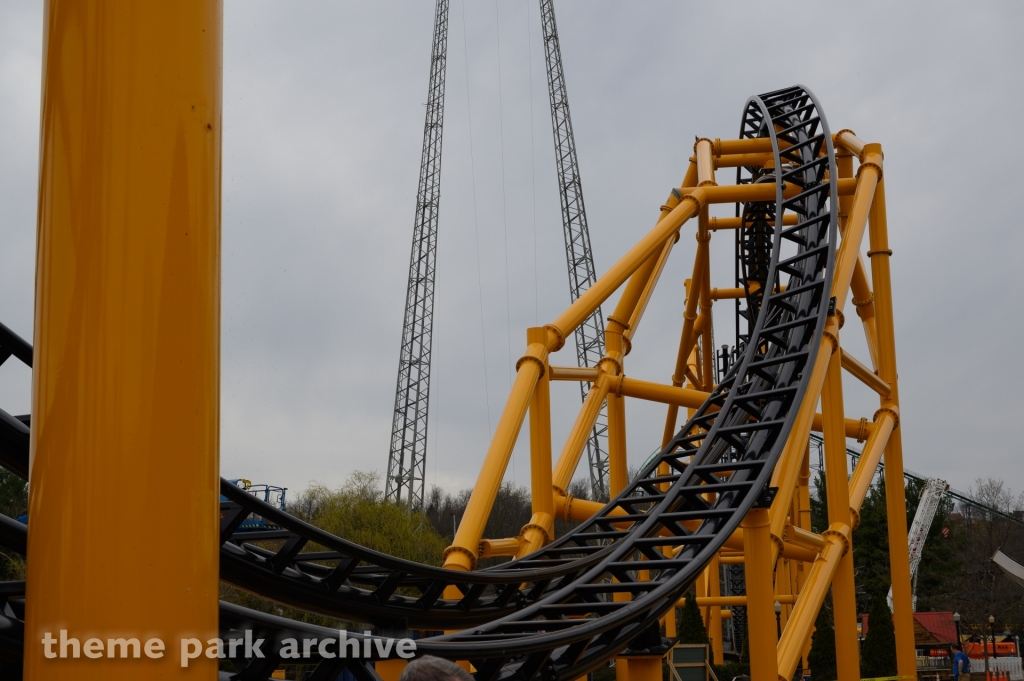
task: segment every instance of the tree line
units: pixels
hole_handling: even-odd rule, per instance
[[[1004,516],[1024,519],[1024,494],[1015,494],[1002,480],[978,478],[967,495],[998,514],[965,504],[958,505],[948,496],[943,498],[929,529],[918,571],[916,590],[918,611],[947,611],[960,613],[963,634],[985,635],[989,632],[988,616],[996,618],[996,632],[1024,633],[1024,591],[1012,584],[990,560],[997,549],[1020,561],[1024,561],[1024,524]],[[888,522],[884,476],[880,474],[866,497],[860,512],[860,524],[853,534],[854,560],[858,612],[868,614],[868,632],[862,648],[862,675],[872,677],[895,675],[895,639],[886,597],[890,588]],[[836,678],[832,612],[830,599],[819,613],[809,663],[816,681],[831,681]],[[811,503],[812,530],[822,533],[827,527],[827,501],[824,471],[817,472]],[[907,527],[912,524],[925,484],[916,480],[905,481]]]
[[[918,573],[916,592],[918,611],[951,611],[960,613],[963,633],[979,635],[988,631],[988,616],[995,616],[997,632],[1024,633],[1024,591],[1016,587],[991,563],[996,548],[1024,563],[1024,524],[968,505],[958,506],[948,497],[944,497],[931,524]],[[430,565],[439,565],[444,548],[451,544],[472,490],[450,493],[433,485],[422,509],[411,509],[385,501],[381,477],[377,473],[356,472],[337,490],[315,484],[291,499],[288,512],[333,534],[384,553]],[[895,674],[895,646],[886,598],[890,586],[888,526],[884,480],[880,474],[864,501],[853,539],[858,611],[870,614],[868,634],[862,652],[864,676],[883,676]],[[516,537],[532,515],[529,489],[506,482],[500,489],[484,533],[487,538]],[[834,680],[834,649],[831,605],[828,599],[816,622],[810,665],[817,681]],[[968,494],[983,506],[995,509],[1008,516],[1024,519],[1024,494],[1015,494],[1001,479],[977,479]],[[349,628],[357,624],[290,609],[223,584],[221,598],[254,608],[326,626]],[[0,468],[0,513],[16,519],[27,511],[27,484],[16,476]],[[811,502],[812,529],[820,533],[827,528],[827,503],[824,471],[818,471],[814,480]],[[25,579],[24,557],[0,549],[0,579]],[[708,634],[692,625],[700,619],[680,612],[679,625],[680,640],[705,641]],[[912,523],[925,484],[913,480],[906,482],[907,527]],[[588,499],[589,485],[577,479],[569,490],[574,497]],[[557,519],[556,534],[560,536],[576,525]],[[482,559],[481,568],[508,560],[509,557]],[[742,656],[746,642],[736,641],[736,648]],[[311,544],[304,550],[323,550]]]

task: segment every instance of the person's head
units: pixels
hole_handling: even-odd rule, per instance
[[[467,671],[448,660],[428,655],[416,659],[410,662],[401,673],[398,681],[474,681],[473,677]]]
[[[955,651],[962,651],[962,645],[958,644],[956,644],[953,646]]]

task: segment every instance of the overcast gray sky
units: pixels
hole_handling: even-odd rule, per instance
[[[595,259],[600,274],[649,229],[670,188],[679,184],[695,136],[734,138],[747,96],[801,82],[817,93],[833,131],[846,127],[884,146],[906,466],[966,490],[978,476],[1003,479],[1016,490],[1024,488],[1020,440],[1022,367],[1020,277],[1020,168],[1024,7],[1018,3],[847,3],[706,3],[557,0],[558,23]],[[225,1],[222,409],[222,474],[301,489],[312,481],[339,486],[353,470],[386,470],[411,230],[421,145],[434,3]],[[472,485],[525,343],[525,327],[548,322],[569,303],[537,2],[531,0],[451,1],[428,480],[452,491]],[[0,320],[29,338],[33,304],[42,3],[8,0],[0,5]],[[665,383],[671,374],[682,310],[682,281],[689,275],[695,244],[687,227],[635,340],[626,374]],[[660,442],[663,407],[629,401],[630,464],[639,465]],[[29,410],[29,372],[10,361],[0,368],[0,407],[17,414]],[[576,386],[556,385],[554,445],[558,452],[579,403]],[[732,237],[718,234],[712,241],[712,286],[732,286]],[[847,414],[870,417],[878,403],[857,383],[847,383]],[[506,476],[528,485],[528,453],[521,442]],[[845,328],[843,344],[867,358],[857,323]],[[732,338],[731,307],[719,310],[718,345]],[[553,361],[573,364],[571,346]]]

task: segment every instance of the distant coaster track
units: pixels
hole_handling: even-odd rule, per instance
[[[807,89],[799,86],[751,97],[744,108],[741,139],[769,138],[773,160],[770,170],[747,169],[775,181],[775,204],[748,207],[743,225],[758,223],[758,241],[744,240],[736,255],[757,290],[746,289],[751,324],[736,362],[702,405],[654,459],[600,511],[536,553],[492,568],[462,573],[387,556],[324,532],[222,480],[221,578],[229,584],[301,610],[370,623],[383,632],[409,629],[459,631],[417,640],[418,652],[473,662],[479,681],[514,679],[574,680],[616,655],[662,655],[669,644],[658,631],[659,620],[672,609],[753,508],[771,505],[770,480],[804,399],[830,310],[830,294],[837,243],[837,172],[832,137],[818,102]],[[280,640],[289,637],[325,638],[337,635],[330,630],[222,602],[221,627],[226,637],[250,628],[270,642],[264,659],[250,659],[234,679],[266,679],[282,661]],[[0,464],[27,479],[30,423],[0,412]],[[14,657],[23,633],[23,583],[8,583],[0,591],[6,603],[0,622],[0,654]],[[368,660],[314,658],[302,662],[317,665],[311,679],[333,679],[346,667],[362,681],[378,678]],[[0,516],[0,545],[24,554],[26,526]],[[31,347],[2,326],[0,345],[31,367]],[[240,524],[253,513],[283,528],[264,532],[237,532]],[[252,541],[281,541],[277,550],[262,549]],[[452,585],[463,595],[459,599],[444,597]],[[787,213],[796,215],[793,225],[783,221]]]

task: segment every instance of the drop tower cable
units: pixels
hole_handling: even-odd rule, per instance
[[[466,87],[466,103],[469,135],[468,137],[470,154],[471,180],[476,270],[477,274],[481,348],[482,352],[482,373],[485,391],[485,400],[487,423],[485,446],[489,443],[493,434],[491,420],[487,356],[482,284],[481,258],[478,211],[477,206],[477,194],[475,180],[475,154],[473,140],[473,131],[471,97],[468,58],[468,41],[466,27],[465,0],[461,0],[464,68]]]
[[[435,12],[423,141],[400,355],[385,494],[387,499],[416,508],[423,507],[424,495],[435,277],[440,181],[449,0],[437,0]]]
[[[503,119],[503,97],[501,59],[500,26],[500,9],[497,0],[494,0],[497,62],[497,75],[499,110],[499,130],[501,170],[503,244],[506,310],[506,336],[508,356],[508,385],[510,391],[513,383],[513,359],[511,349],[510,295],[508,254],[506,185],[504,132]],[[510,455],[513,485],[516,479],[515,470],[515,451]]]

